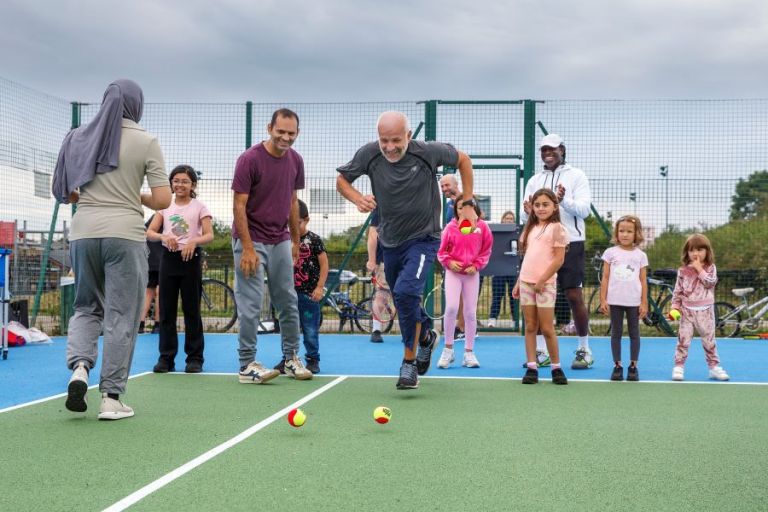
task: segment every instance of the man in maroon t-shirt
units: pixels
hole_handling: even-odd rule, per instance
[[[312,379],[312,373],[306,369],[298,356],[299,346],[299,322],[298,305],[293,278],[293,263],[297,255],[300,236],[297,189],[304,189],[304,167],[302,157],[291,147],[299,133],[299,120],[297,114],[287,109],[278,109],[267,126],[269,138],[245,151],[238,159],[232,185],[234,196],[233,250],[236,270],[235,293],[240,323],[239,340],[240,382],[261,384],[274,378],[282,371],[298,380]],[[265,284],[265,272],[268,278],[269,292],[280,322],[283,359],[274,370],[266,368],[255,359],[257,347],[257,335]]]

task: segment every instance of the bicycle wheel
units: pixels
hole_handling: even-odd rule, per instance
[[[368,298],[361,301],[356,304],[353,318],[355,324],[362,332],[369,333],[373,333],[373,316],[371,312],[372,305],[371,298]],[[394,322],[394,317],[391,317],[388,322],[381,322],[382,326],[381,333],[387,333],[392,329]]]
[[[201,305],[201,316],[204,332],[226,332],[234,326],[237,318],[237,311],[234,293],[232,289],[223,282],[215,279],[202,279]]]
[[[589,318],[589,331],[591,334],[604,335],[609,336],[611,331],[610,317],[602,313],[600,309],[600,288],[598,287],[592,291],[587,305]]]
[[[659,296],[664,296],[658,306],[660,317],[655,325],[658,330],[670,336],[677,337],[679,326],[679,321],[674,321],[669,318],[669,313],[671,309],[671,290],[669,290],[667,295],[665,291]]]
[[[718,337],[734,337],[740,333],[741,315],[740,311],[735,311],[735,306],[726,302],[715,302],[714,308],[716,332]]]
[[[444,317],[445,311],[445,295],[441,285],[437,285],[424,297],[424,308],[428,317],[434,320],[440,320]]]

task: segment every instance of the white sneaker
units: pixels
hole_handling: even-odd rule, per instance
[[[280,372],[279,370],[269,369],[265,368],[262,364],[254,360],[238,373],[239,383],[250,384],[262,384],[271,380],[279,376]]]
[[[489,318],[487,322],[487,326],[488,328],[492,328],[496,327],[496,318]]]
[[[476,368],[480,367],[479,361],[477,359],[473,351],[465,351],[464,353],[462,366],[470,368]]]
[[[134,416],[134,410],[130,407],[124,404],[122,401],[109,398],[107,394],[103,392],[100,410],[98,417],[99,420],[117,420],[127,418]]]
[[[455,358],[454,353],[454,348],[444,347],[438,362],[437,367],[444,369],[448,368]]]
[[[295,354],[293,358],[285,360],[284,370],[287,375],[292,377],[297,380],[311,380],[313,376],[312,372],[306,368],[300,358]]]
[[[675,366],[673,369],[672,376],[672,380],[677,381],[683,381],[684,379],[684,368],[681,366]]]
[[[716,366],[709,369],[709,378],[720,381],[729,381],[729,376],[723,368],[719,366]]]
[[[77,363],[73,370],[73,373],[68,384],[67,397],[64,407],[73,412],[85,412],[87,409],[88,371],[86,363],[81,361]]]

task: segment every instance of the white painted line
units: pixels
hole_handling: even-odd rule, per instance
[[[206,452],[147,485],[105,509],[104,512],[117,512],[122,511],[201,465],[217,456],[232,447],[247,439],[272,423],[284,417],[293,409],[306,403],[345,380],[346,376],[341,376],[267,418],[249,428],[236,436]]]
[[[68,393],[61,393],[55,395],[16,405],[8,407],[4,409],[0,409],[0,414],[7,412],[34,405],[42,403],[56,399],[66,397]],[[130,376],[128,380],[151,374],[153,372],[144,372]],[[88,387],[89,391],[91,389],[97,388],[99,384],[95,384]]]

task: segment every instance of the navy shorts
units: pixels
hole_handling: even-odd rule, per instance
[[[574,288],[581,288],[583,285],[585,270],[585,243],[581,241],[570,243],[566,251],[563,266],[557,271],[557,284],[559,289],[566,290]]]

